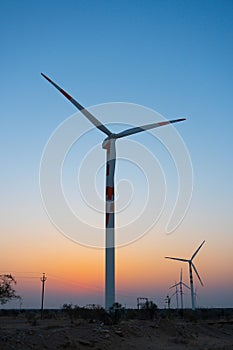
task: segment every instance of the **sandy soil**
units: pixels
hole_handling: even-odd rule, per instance
[[[0,350],[17,349],[23,350],[34,349],[49,349],[53,350],[58,349],[109,349],[113,350],[134,349],[183,350],[199,349],[202,350],[233,350],[233,320],[199,321],[195,322],[187,321],[180,319],[173,320],[163,319],[151,321],[147,320],[132,320],[122,321],[116,325],[105,325],[99,321],[75,320],[72,324],[69,319],[49,319],[30,321],[24,317],[9,317],[2,316],[0,319]]]

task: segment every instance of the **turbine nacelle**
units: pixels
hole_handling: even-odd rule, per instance
[[[105,139],[104,140],[102,143],[102,148],[108,150],[109,150],[113,147],[114,147],[116,141],[115,134],[111,134],[111,136],[109,136]]]

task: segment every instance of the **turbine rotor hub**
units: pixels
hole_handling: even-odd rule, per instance
[[[103,149],[108,149],[113,141],[115,144],[116,138],[116,134],[112,134],[109,136],[103,141],[102,146]]]

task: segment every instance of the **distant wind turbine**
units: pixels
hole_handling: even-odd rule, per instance
[[[182,311],[183,309],[183,286],[184,286],[189,289],[191,288],[183,282],[182,279],[182,270],[181,268],[180,276],[180,280],[179,282],[174,284],[174,285],[170,287],[170,289],[176,287],[178,287],[179,285],[180,293],[181,309]]]
[[[171,289],[175,287],[175,292],[171,295],[171,299],[175,294],[176,296],[176,301],[177,309],[179,309],[179,305],[178,292],[178,285],[175,281],[175,284],[168,289]]]
[[[164,258],[176,260],[184,262],[188,262],[189,266],[190,282],[191,295],[192,309],[195,310],[195,299],[194,292],[193,279],[193,275],[192,270],[193,268],[202,286],[204,286],[204,285],[198,272],[194,264],[193,265],[193,260],[205,242],[205,240],[204,240],[194,253],[190,259],[186,259],[170,257],[166,257]]]
[[[116,157],[116,148],[115,144],[117,139],[166,125],[186,120],[185,118],[149,124],[138,127],[134,127],[115,134],[113,133],[95,117],[72,97],[49,78],[42,73],[40,74],[57,89],[81,112],[93,125],[107,136],[103,142],[102,147],[107,150],[106,173],[106,220],[105,224],[106,230],[105,250],[106,254],[105,256],[106,260],[105,267],[105,307],[108,312],[115,302],[115,231],[114,233],[115,225],[114,215],[115,211],[114,206],[115,202],[114,189],[114,180]]]

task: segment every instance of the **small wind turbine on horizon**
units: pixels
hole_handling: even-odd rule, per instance
[[[169,288],[170,289],[176,287],[176,289],[179,285],[180,293],[181,309],[182,311],[183,309],[183,294],[184,294],[183,290],[183,286],[184,286],[190,290],[190,287],[183,282],[182,277],[182,270],[181,268],[180,277],[180,281]]]
[[[195,310],[195,300],[194,291],[193,278],[193,274],[192,270],[193,268],[202,286],[204,286],[204,285],[198,272],[194,264],[193,265],[193,260],[205,242],[205,240],[204,240],[191,257],[190,259],[186,259],[170,257],[166,257],[164,258],[169,259],[176,260],[184,262],[188,262],[189,266],[190,282],[191,296],[192,310]]]
[[[171,299],[175,294],[176,296],[176,301],[177,309],[179,309],[179,305],[178,292],[178,285],[175,281],[175,284],[168,289],[171,289],[175,287],[175,292],[171,295]]]
[[[105,245],[105,308],[108,312],[115,302],[115,222],[114,218],[115,210],[114,206],[115,202],[114,189],[114,180],[116,157],[116,140],[128,136],[148,130],[185,120],[185,118],[154,123],[131,128],[123,131],[116,134],[112,132],[87,110],[72,97],[49,78],[42,73],[40,74],[57,89],[81,112],[93,125],[107,136],[102,143],[102,147],[107,151],[106,170],[106,215],[105,226],[106,230]]]

